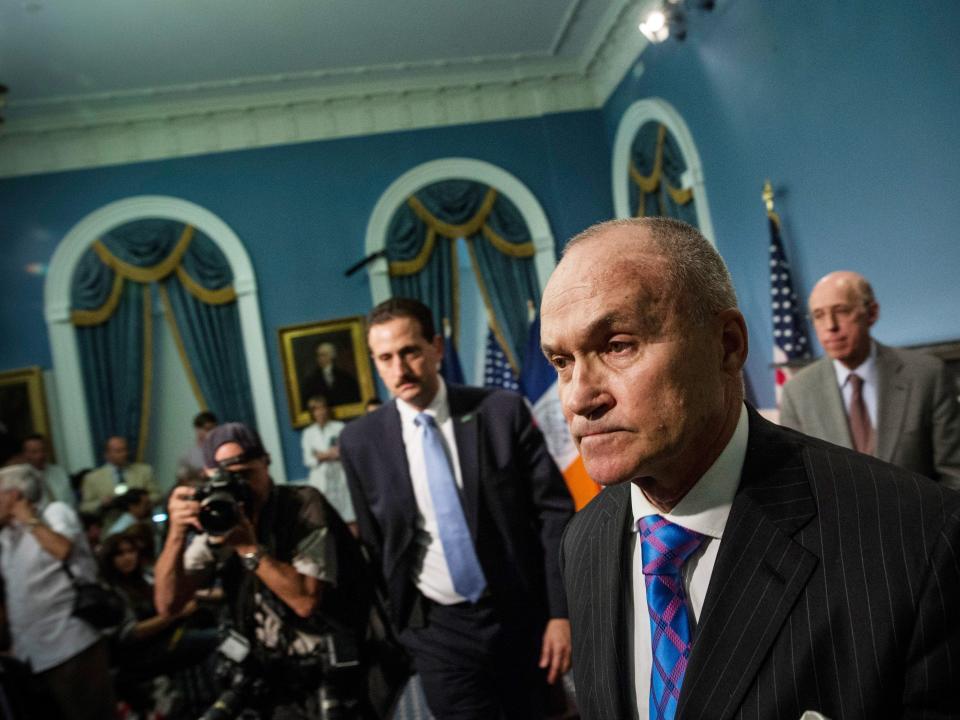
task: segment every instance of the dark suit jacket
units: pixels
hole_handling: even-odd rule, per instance
[[[448,398],[463,480],[464,511],[494,602],[508,612],[523,612],[537,618],[566,617],[567,612],[558,563],[560,538],[574,508],[571,497],[521,396],[503,391],[448,385]],[[400,630],[407,626],[417,593],[411,577],[419,548],[414,541],[417,510],[402,435],[400,416],[395,401],[347,425],[340,437],[341,458],[356,512],[362,540],[383,572],[394,622]]]
[[[748,448],[740,485],[726,526],[696,632],[678,707],[677,719],[722,720],[729,718],[797,719],[805,710],[815,710],[830,718],[960,718],[960,494],[878,460],[772,425],[751,410]],[[629,483],[607,488],[571,521],[563,541],[562,559],[573,634],[573,653],[578,705],[585,720],[620,720],[636,712],[628,628],[632,611],[629,562],[631,512]]]
[[[960,406],[957,401],[955,387],[942,361],[926,353],[892,348],[876,343],[877,400],[876,457],[935,479],[948,479],[953,487],[960,485]],[[784,387],[780,416],[781,424],[848,448],[853,448],[845,407],[832,362],[829,358],[821,358],[791,379]]]

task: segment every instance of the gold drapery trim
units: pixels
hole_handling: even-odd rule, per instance
[[[644,203],[645,195],[657,191],[662,181],[668,193],[676,205],[685,205],[693,200],[693,188],[680,188],[672,186],[663,176],[663,157],[667,130],[665,125],[659,124],[654,163],[650,176],[642,176],[631,159],[629,166],[629,176],[637,186],[640,192],[638,212],[638,216],[643,216],[645,207]],[[662,201],[658,205],[661,215],[663,214]]]
[[[136,455],[137,462],[142,462],[149,433],[149,420],[151,407],[152,391],[153,347],[151,290],[149,285],[142,285],[143,299],[144,347],[143,352],[144,356],[140,424]]]
[[[193,369],[189,361],[185,346],[174,315],[168,293],[163,284],[158,286],[166,320],[171,332],[192,391],[201,411],[206,411],[208,408]]]
[[[426,224],[431,227],[439,234],[450,239],[454,239],[471,236],[477,233],[485,222],[490,213],[497,198],[497,190],[490,186],[477,212],[470,220],[460,225],[453,225],[442,221],[437,218],[413,195],[408,198],[408,204],[417,216]]]
[[[190,225],[186,225],[177,243],[168,256],[155,265],[148,267],[139,267],[128,263],[114,256],[102,241],[98,240],[92,245],[94,250],[103,263],[122,276],[140,283],[154,282],[162,279],[171,273],[179,264],[189,245],[194,233],[194,228]]]
[[[436,242],[436,232],[432,227],[428,227],[424,244],[419,253],[413,258],[408,260],[392,261],[389,264],[389,275],[396,276],[410,275],[418,273],[423,269],[431,256]]]
[[[215,305],[226,304],[235,301],[237,297],[236,292],[232,285],[227,286],[216,290],[212,290],[205,288],[192,278],[182,265],[178,265],[175,270],[177,277],[190,294],[205,304]]]
[[[508,242],[500,236],[485,223],[481,229],[484,236],[498,251],[511,257],[520,258],[529,258],[535,256],[535,248],[532,241],[516,244]]]
[[[104,304],[98,308],[89,310],[72,310],[70,315],[71,323],[76,326],[92,326],[104,323],[114,314],[121,299],[124,283],[124,279],[119,273],[115,273],[110,295]]]
[[[466,238],[471,264],[487,313],[490,326],[507,359],[515,375],[519,378],[519,366],[508,344],[496,318],[490,295],[482,277],[472,238]]]
[[[487,225],[486,221],[499,195],[494,187],[490,186],[476,214],[465,223],[458,225],[449,224],[438,219],[413,195],[408,198],[407,203],[414,213],[427,227],[427,234],[423,245],[417,255],[410,259],[389,262],[389,276],[399,276],[415,274],[422,271],[434,251],[438,235],[454,241],[459,238],[469,238],[480,232],[500,252],[511,257],[520,258],[534,257],[536,250],[532,241],[518,244],[508,242]],[[453,321],[456,326],[457,322],[456,316]]]
[[[450,255],[451,271],[452,319],[451,317],[452,332],[451,341],[453,348],[457,347],[457,339],[459,336],[460,314],[459,289],[460,282],[458,262],[458,252],[453,251]]]

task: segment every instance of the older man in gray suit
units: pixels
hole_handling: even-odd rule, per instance
[[[817,336],[827,355],[796,375],[784,388],[780,418],[781,424],[834,443],[863,452],[934,479],[946,481],[951,487],[960,487],[960,411],[954,386],[942,361],[927,354],[884,346],[871,338],[870,329],[879,317],[879,306],[865,277],[850,271],[834,271],[816,283],[808,303]]]

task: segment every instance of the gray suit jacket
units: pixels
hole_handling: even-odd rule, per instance
[[[748,446],[740,484],[726,525],[695,634],[678,706],[677,720],[794,720],[808,709],[832,718],[960,718],[960,611],[960,494],[886,463],[771,424],[751,410]],[[606,488],[571,520],[563,539],[561,559],[573,636],[573,655],[578,707],[584,720],[626,720],[636,711],[629,627],[633,614],[630,577],[631,515],[629,483]]]
[[[960,412],[954,387],[942,361],[925,353],[891,348],[877,343],[876,365],[878,382],[878,419],[876,431],[876,457],[935,479],[949,479],[952,486],[960,485]],[[785,385],[780,412],[780,424],[845,447],[853,448],[845,407],[832,362],[826,356],[801,371]]]

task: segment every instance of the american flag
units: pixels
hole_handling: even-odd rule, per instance
[[[793,287],[789,265],[786,258],[781,238],[779,217],[774,211],[768,211],[770,235],[770,285],[773,328],[773,361],[775,369],[776,397],[779,406],[783,386],[790,378],[796,370],[796,364],[801,361],[810,359],[810,349],[804,316]]]
[[[518,380],[504,352],[491,329],[488,329],[488,334],[485,357],[484,387],[496,387],[519,392],[520,387]]]

